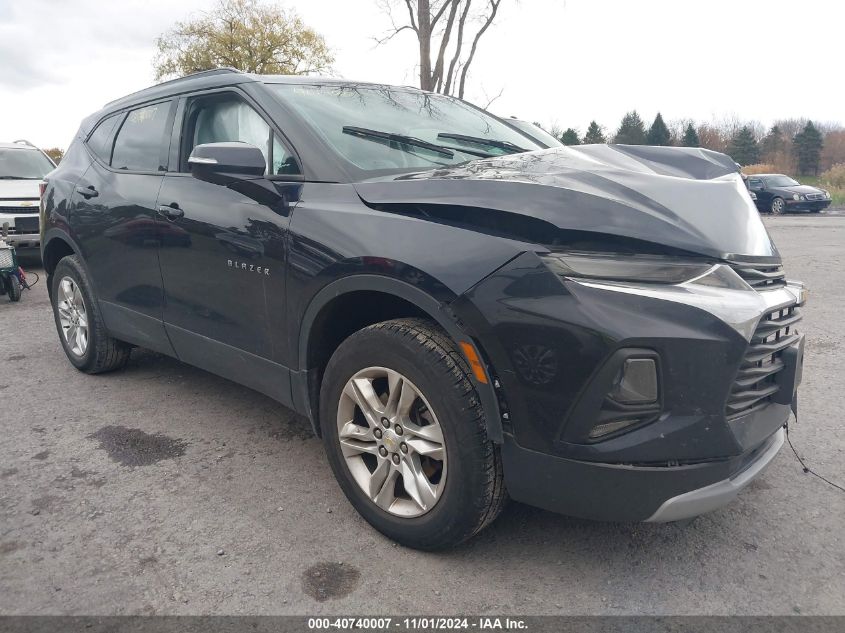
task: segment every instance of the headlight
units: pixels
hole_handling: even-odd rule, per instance
[[[823,190],[824,192],[825,198],[830,199],[831,195],[829,191],[825,190]]]
[[[669,257],[638,255],[611,255],[592,253],[556,253],[542,256],[547,265],[561,276],[585,279],[598,279],[610,281],[661,284],[679,284],[703,275],[713,267],[713,262],[684,260]]]
[[[792,200],[798,201],[803,197],[798,194],[793,194],[792,198],[794,199]]]

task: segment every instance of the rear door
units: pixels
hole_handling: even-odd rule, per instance
[[[196,144],[239,141],[260,147],[273,174],[298,174],[298,163],[259,108],[247,96],[233,89],[185,97],[180,104],[173,144],[180,143],[179,168],[165,175],[157,203],[163,225],[159,251],[165,295],[164,321],[169,336],[180,359],[247,384],[282,401],[289,401],[288,372],[281,362],[278,344],[285,332],[284,290],[289,209],[273,209],[229,188],[195,179],[188,171],[187,159]],[[288,198],[296,201],[301,183],[278,183],[276,187],[292,189]]]
[[[155,204],[167,165],[171,130],[176,102],[169,100],[147,105],[108,117],[99,123],[85,142],[94,159],[75,187],[71,223],[93,282],[107,329],[117,338],[163,352],[173,353],[162,324],[164,296],[158,259],[159,232]]]

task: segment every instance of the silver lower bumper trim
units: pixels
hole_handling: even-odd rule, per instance
[[[694,517],[717,509],[725,505],[735,498],[737,494],[767,467],[777,454],[784,443],[785,431],[781,428],[776,433],[770,446],[743,470],[733,477],[712,484],[671,498],[665,501],[651,517],[645,521],[650,522],[665,522],[676,521]]]

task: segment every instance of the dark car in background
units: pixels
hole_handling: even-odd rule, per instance
[[[757,174],[748,176],[746,183],[750,191],[756,195],[755,203],[759,211],[769,212],[775,215],[779,215],[789,212],[805,211],[817,213],[831,205],[831,197],[829,191],[808,185],[803,185],[792,178],[782,174]]]
[[[253,388],[304,414],[323,441],[330,465],[347,498],[367,521],[387,535],[410,546],[433,550],[466,540],[496,518],[507,497],[570,515],[612,521],[676,521],[716,509],[733,499],[779,453],[801,375],[803,286],[786,280],[782,262],[730,158],[704,149],[607,145],[543,148],[515,129],[462,100],[409,88],[304,77],[260,76],[219,69],[163,83],[113,102],[84,120],[60,166],[46,178],[43,255],[58,336],[70,363],[85,373],[123,368],[133,346],[151,348]]]

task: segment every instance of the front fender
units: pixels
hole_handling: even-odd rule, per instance
[[[370,274],[348,276],[334,281],[323,287],[313,298],[306,309],[299,328],[298,346],[299,370],[292,378],[293,401],[296,408],[306,413],[317,431],[318,424],[312,411],[308,377],[313,368],[307,366],[309,340],[314,323],[321,311],[333,301],[344,294],[360,291],[378,292],[402,299],[416,306],[440,325],[455,342],[468,341],[477,344],[446,302],[439,301],[418,287],[395,278]],[[501,415],[492,381],[482,384],[472,374],[470,378],[479,395],[485,415],[488,435],[492,441],[500,444],[503,440]],[[489,367],[485,368],[489,377],[493,374]]]

